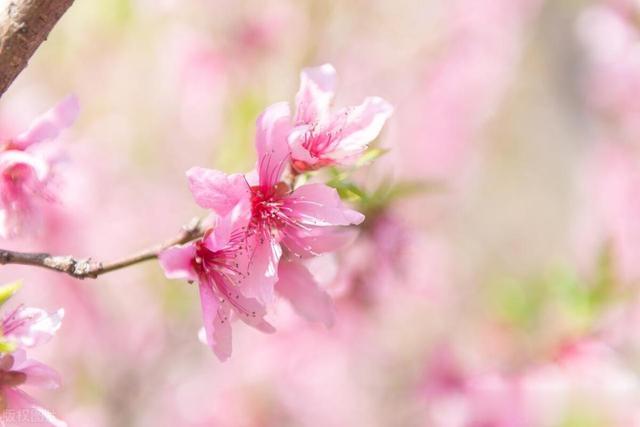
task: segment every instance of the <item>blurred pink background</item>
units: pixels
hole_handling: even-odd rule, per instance
[[[74,93],[82,104],[78,122],[62,136],[66,155],[62,199],[47,210],[35,235],[1,246],[109,260],[172,237],[192,217],[204,214],[193,202],[183,172],[195,165],[235,172],[250,170],[256,160],[252,149],[255,118],[269,103],[294,100],[301,68],[331,62],[339,72],[337,106],[351,105],[372,94],[383,97],[396,107],[377,144],[391,151],[353,178],[371,193],[384,184],[421,188],[363,206],[368,217],[357,241],[349,249],[314,260],[313,272],[336,299],[336,324],[329,330],[298,318],[283,300],[269,316],[280,332],[266,336],[246,327],[234,330],[234,355],[222,364],[196,339],[201,320],[196,286],[166,279],[155,261],[83,282],[35,268],[8,266],[0,268],[2,282],[24,279],[24,289],[16,299],[51,310],[64,306],[67,314],[57,337],[34,353],[63,374],[62,389],[33,393],[71,426],[275,426],[559,427],[640,426],[640,297],[640,6],[631,0],[353,0],[349,1],[77,0],[0,103],[0,136],[20,129],[67,94]]]

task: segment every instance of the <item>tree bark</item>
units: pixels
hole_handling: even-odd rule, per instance
[[[0,0],[0,5],[5,5],[5,9],[0,11],[0,98],[14,80],[26,66],[29,60],[38,48],[47,38],[51,30],[66,11],[72,4],[74,0]]]

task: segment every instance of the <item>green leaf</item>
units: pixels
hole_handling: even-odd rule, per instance
[[[354,203],[361,202],[367,199],[367,196],[365,191],[352,182],[345,181],[343,182],[339,182],[335,187],[339,194],[341,199],[349,201]]]
[[[376,160],[389,152],[390,150],[377,147],[371,147],[359,158],[355,165],[357,168],[368,165],[372,163]]]

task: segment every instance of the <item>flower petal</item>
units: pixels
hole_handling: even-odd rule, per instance
[[[41,210],[36,202],[54,200],[55,196],[50,187],[50,168],[45,160],[22,151],[14,150],[0,152],[0,237],[14,237],[25,231],[34,232],[38,229],[41,218]]]
[[[356,225],[361,223],[365,217],[360,213],[345,206],[334,188],[319,183],[304,185],[296,189],[290,196],[285,199],[285,206],[290,209],[290,216],[295,218],[305,225],[316,226],[351,225]]]
[[[9,340],[14,341],[24,347],[32,347],[40,345],[49,341],[60,327],[64,314],[64,309],[60,309],[53,313],[48,313],[42,309],[29,307],[19,307],[9,316],[2,321],[2,329]]]
[[[228,305],[221,305],[210,284],[208,283],[199,283],[200,298],[202,311],[206,342],[222,363],[230,357],[232,350],[232,339],[230,321],[230,314]]]
[[[290,118],[290,110],[286,101],[269,106],[260,116],[257,121],[255,143],[258,156],[258,161],[257,168],[260,186],[269,189],[279,181],[289,161],[290,152],[287,140],[291,129]]]
[[[325,291],[321,289],[309,271],[302,263],[295,261],[282,260],[279,265],[279,269],[278,273],[279,279],[276,285],[276,290],[278,294],[289,300],[296,312],[303,317],[312,322],[322,322],[326,327],[330,327],[334,324],[335,313],[332,299]]]
[[[346,108],[336,112],[333,119],[325,132],[333,132],[338,135],[339,141],[331,151],[325,153],[324,157],[330,158],[341,163],[349,163],[365,150],[369,144],[377,138],[387,120],[393,114],[393,107],[387,102],[381,98],[377,97],[369,97],[364,100],[362,104],[356,107]]]
[[[349,245],[358,237],[358,230],[354,228],[337,226],[335,227],[315,227],[310,230],[303,230],[302,229],[290,227],[281,243],[290,251],[301,257],[307,258],[321,254],[336,251]]]
[[[212,276],[219,292],[223,297],[220,301],[220,305],[229,305],[243,322],[263,332],[268,333],[275,332],[275,328],[267,322],[264,318],[267,313],[265,307],[255,298],[248,297],[244,295],[239,291],[237,286],[228,284],[228,280],[222,273],[212,272]]]
[[[20,177],[23,182],[26,182],[30,177],[29,175],[38,180],[42,181],[46,179],[49,173],[49,167],[46,161],[29,153],[16,150],[9,150],[4,152],[0,152],[0,174],[15,174],[16,168],[20,168]]]
[[[56,138],[64,129],[72,125],[79,113],[79,106],[78,99],[72,95],[64,99],[57,105],[35,120],[31,125],[28,130],[17,136],[12,142],[17,148],[24,149],[33,144]]]
[[[277,271],[278,263],[282,254],[281,245],[270,236],[252,235],[247,240],[247,250],[239,260],[242,270],[246,272],[245,277],[238,282],[245,290],[246,295],[254,297],[264,304],[270,304],[274,299],[274,293],[273,289],[274,285],[277,280]]]
[[[11,387],[7,387],[3,391],[6,400],[7,408],[0,416],[0,425],[10,427],[22,427],[26,425],[37,427],[67,427],[66,423],[58,418],[48,410],[43,407],[34,399],[19,389]]]
[[[214,218],[214,222],[211,231],[205,234],[204,238],[205,246],[213,252],[223,250],[228,246],[231,239],[236,238],[240,235],[244,235],[244,231],[243,227],[247,225],[250,219],[251,213],[250,208],[241,203],[235,207],[232,212],[225,216],[218,216]]]
[[[308,125],[301,125],[293,128],[288,138],[291,153],[292,163],[295,167],[301,171],[305,171],[308,169],[313,167],[320,159],[311,152],[312,146],[308,145],[307,137],[311,134],[311,127]]]
[[[42,363],[32,359],[28,359],[19,365],[20,366],[14,365],[14,370],[22,372],[27,375],[25,385],[29,385],[52,389],[58,388],[62,382],[57,371]]]
[[[165,276],[170,279],[180,279],[194,281],[198,279],[197,274],[193,268],[192,263],[196,253],[196,249],[193,243],[174,246],[165,250],[159,254],[159,262],[165,273]]]
[[[202,208],[214,210],[217,214],[223,216],[227,215],[235,209],[239,204],[245,206],[250,206],[250,190],[242,174],[236,174],[228,175],[220,171],[197,167],[193,167],[187,171],[187,175],[190,188],[196,201]]]
[[[333,99],[336,76],[336,70],[331,64],[324,64],[317,67],[303,69],[300,76],[300,88],[296,96],[296,112],[295,121],[296,125],[303,124],[309,124],[320,121],[324,117],[328,115],[330,105]]]

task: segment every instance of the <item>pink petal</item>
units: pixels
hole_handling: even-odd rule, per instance
[[[5,334],[9,340],[15,341],[24,347],[34,347],[45,343],[50,340],[60,327],[64,314],[64,309],[60,309],[53,313],[48,313],[42,309],[27,307],[22,307],[17,309],[7,318],[3,320],[2,325]]]
[[[192,281],[196,281],[198,278],[197,274],[193,268],[192,263],[195,257],[196,249],[193,243],[191,243],[184,245],[177,245],[165,250],[159,254],[159,262],[165,273],[165,276],[170,279],[180,279]]]
[[[246,294],[254,297],[264,304],[270,304],[274,299],[273,287],[277,279],[277,269],[278,263],[282,254],[282,250],[278,242],[269,236],[261,236],[253,235],[248,238],[247,243],[247,250],[239,260],[242,266],[242,270],[246,272],[246,276],[239,282]]]
[[[318,67],[305,69],[301,72],[300,81],[300,88],[296,96],[296,111],[295,124],[309,124],[320,121],[324,117],[328,115],[329,108],[333,98],[336,76],[336,71],[332,65],[325,64]]]
[[[256,186],[260,184],[259,179],[258,172],[256,169],[252,169],[252,170],[244,174],[246,180],[249,184],[251,186]]]
[[[355,225],[359,224],[366,218],[362,214],[345,206],[341,200],[336,190],[323,184],[308,184],[297,188],[289,197],[285,199],[285,206],[291,210],[290,216],[294,217],[304,224],[312,226]]]
[[[41,209],[35,202],[55,200],[55,196],[49,187],[50,183],[50,169],[46,161],[29,153],[16,150],[0,151],[0,237],[14,237],[24,231],[29,231],[33,232],[37,230],[41,219]]]
[[[230,223],[217,217],[212,229],[206,234],[203,239],[205,246],[213,252],[215,252],[224,249],[228,245],[232,230]],[[228,218],[227,216],[222,218]]]
[[[244,206],[244,203],[236,206],[232,212],[225,216],[215,218],[212,231],[205,236],[204,240],[207,248],[214,252],[225,249],[228,246],[233,234],[236,234],[241,231],[241,228],[247,225],[250,219],[251,212],[249,207]]]
[[[216,170],[207,169],[199,167],[193,167],[187,171],[187,175],[190,188],[196,201],[202,208],[214,210],[217,214],[223,216],[227,215],[239,205],[249,206],[250,191],[246,182],[242,174],[236,174],[228,175]]]
[[[291,129],[290,118],[290,111],[287,103],[283,102],[270,105],[260,116],[257,121],[255,143],[258,156],[258,163],[257,167],[260,186],[270,189],[274,185],[279,181],[285,168],[288,164],[290,154],[287,139]]]
[[[5,387],[2,392],[3,392],[7,402],[7,409],[4,413],[0,415],[0,425],[10,427],[24,427],[25,425],[37,427],[67,427],[66,423],[58,418],[48,410],[43,407],[34,399],[17,388]]]
[[[282,240],[282,244],[289,250],[299,256],[304,257],[309,257],[318,255],[324,253],[333,252],[343,248],[351,244],[358,237],[358,230],[354,228],[344,227],[319,227],[309,230],[291,229],[291,233]]]
[[[290,147],[292,159],[311,165],[315,164],[318,160],[318,158],[311,154],[310,148],[305,146],[306,137],[310,131],[310,125],[301,125],[292,129],[288,139]]]
[[[210,284],[206,283],[200,283],[199,288],[206,342],[222,363],[230,357],[232,350],[232,339],[230,321],[230,314],[228,305],[220,305],[218,297],[214,293]]]
[[[243,322],[263,332],[268,333],[276,332],[274,327],[267,322],[264,318],[267,313],[264,305],[254,298],[247,297],[240,292],[235,285],[230,285],[223,275],[216,272],[212,273],[216,285],[223,298],[221,302],[224,305],[228,304],[236,313]]]
[[[299,262],[282,260],[279,265],[279,280],[275,287],[278,294],[289,300],[296,312],[303,317],[312,322],[322,322],[327,328],[333,325],[335,316],[333,302],[331,298],[325,291],[321,289],[305,266]]]
[[[4,152],[0,152],[0,174],[12,173],[12,170],[19,167],[25,171],[20,173],[23,181],[29,180],[29,176],[26,176],[25,172],[32,171],[32,177],[40,181],[44,181],[47,177],[49,173],[49,165],[42,159],[26,152],[15,150],[9,150]]]
[[[61,381],[59,374],[52,368],[38,361],[29,359],[18,365],[14,365],[14,370],[20,371],[27,375],[25,385],[29,385],[52,389],[59,388]]]
[[[368,144],[375,140],[378,136],[387,120],[393,114],[393,107],[383,99],[378,97],[370,97],[365,99],[363,103],[356,107],[343,109],[334,114],[334,118],[325,132],[338,132],[339,138],[338,145],[328,152],[323,156],[337,161],[350,162],[367,148]]]
[[[27,355],[26,351],[22,348],[19,348],[9,355],[11,361],[12,359],[13,363],[11,366],[12,369],[17,369],[17,367],[21,366],[26,363],[27,359]]]
[[[21,149],[24,149],[29,146],[43,141],[56,138],[64,129],[72,125],[79,113],[79,104],[77,98],[72,95],[64,99],[57,105],[33,122],[27,131],[23,132],[14,139],[13,143]]]

